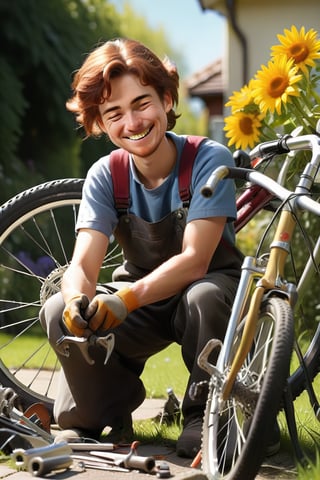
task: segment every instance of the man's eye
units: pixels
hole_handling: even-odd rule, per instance
[[[107,119],[107,121],[116,121],[120,119],[120,114],[116,114],[109,116]]]
[[[149,100],[148,102],[144,102],[139,105],[139,109],[140,109],[144,110],[143,109],[148,107],[150,103]]]

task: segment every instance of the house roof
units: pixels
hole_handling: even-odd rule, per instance
[[[222,75],[222,59],[219,59],[205,67],[201,70],[195,73],[185,80],[185,85],[188,91],[188,94],[192,97],[196,96],[201,97],[211,95],[221,95],[224,91],[225,87]]]

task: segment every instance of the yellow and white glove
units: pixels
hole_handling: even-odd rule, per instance
[[[124,288],[113,294],[99,294],[94,297],[87,308],[85,314],[85,319],[87,319],[90,330],[96,332],[97,330],[104,331],[115,327],[122,323],[130,312],[140,307],[138,301],[132,290],[128,288]]]
[[[65,325],[69,332],[76,336],[80,337],[84,336],[87,337],[90,333],[87,320],[84,319],[84,314],[89,304],[89,298],[84,294],[79,294],[69,300],[66,305],[64,309],[62,318]]]

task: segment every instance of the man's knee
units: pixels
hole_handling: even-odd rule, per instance
[[[61,293],[59,292],[48,299],[42,307],[39,313],[39,317],[40,323],[42,327],[47,334],[50,341],[53,337],[56,341],[62,335],[61,322],[62,316],[65,304]]]

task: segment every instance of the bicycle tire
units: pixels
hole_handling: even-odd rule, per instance
[[[311,384],[320,371],[320,324],[319,322],[310,338],[309,344],[302,356],[303,366],[300,360],[298,366],[289,373],[288,380],[288,389],[289,387],[294,401],[298,397],[306,390],[306,377],[308,377]],[[244,190],[237,200],[237,219],[235,223],[235,230],[237,234],[243,227],[247,225],[251,218],[266,208],[273,211],[275,210],[269,202],[272,198],[270,194],[261,187],[254,185],[250,187],[252,193],[248,195],[248,189]],[[242,207],[246,206],[249,200],[252,200],[251,194],[256,203],[254,209],[247,215],[246,209],[242,212]],[[316,282],[318,277],[315,267],[314,271]],[[299,277],[293,281],[298,284]],[[256,200],[260,195],[260,201]],[[297,341],[299,346],[299,341]]]
[[[288,387],[290,390],[293,401],[297,398],[306,390],[307,382],[307,376],[311,383],[314,381],[315,377],[319,374],[320,370],[320,326],[319,322],[313,335],[306,351],[303,355],[303,365],[301,365],[301,361],[297,368],[293,370],[288,378]],[[297,342],[299,346],[299,341],[297,338]]]
[[[249,480],[254,479],[263,461],[268,440],[268,429],[275,421],[280,407],[282,394],[288,374],[293,343],[293,317],[291,308],[283,298],[270,298],[262,303],[257,324],[252,348],[239,372],[237,380],[229,398],[225,401],[221,400],[221,385],[218,379],[213,376],[210,381],[208,398],[204,416],[202,436],[202,467],[209,480],[219,478],[227,480]],[[243,326],[243,321],[237,331],[231,351],[231,358],[227,361],[225,374],[229,370],[232,358],[237,349]]]
[[[62,275],[71,258],[74,242],[75,222],[82,194],[83,179],[70,178],[47,182],[26,190],[9,200],[1,207],[0,218],[0,268],[2,280],[0,288],[0,384],[13,388],[20,400],[21,408],[25,410],[32,404],[41,402],[52,412],[56,386],[60,365],[38,321],[38,312],[47,298],[60,289]],[[115,267],[121,263],[122,255],[117,244],[111,244],[104,261],[104,275],[107,281]],[[25,346],[25,354],[19,347],[20,337],[32,339],[32,344]]]

